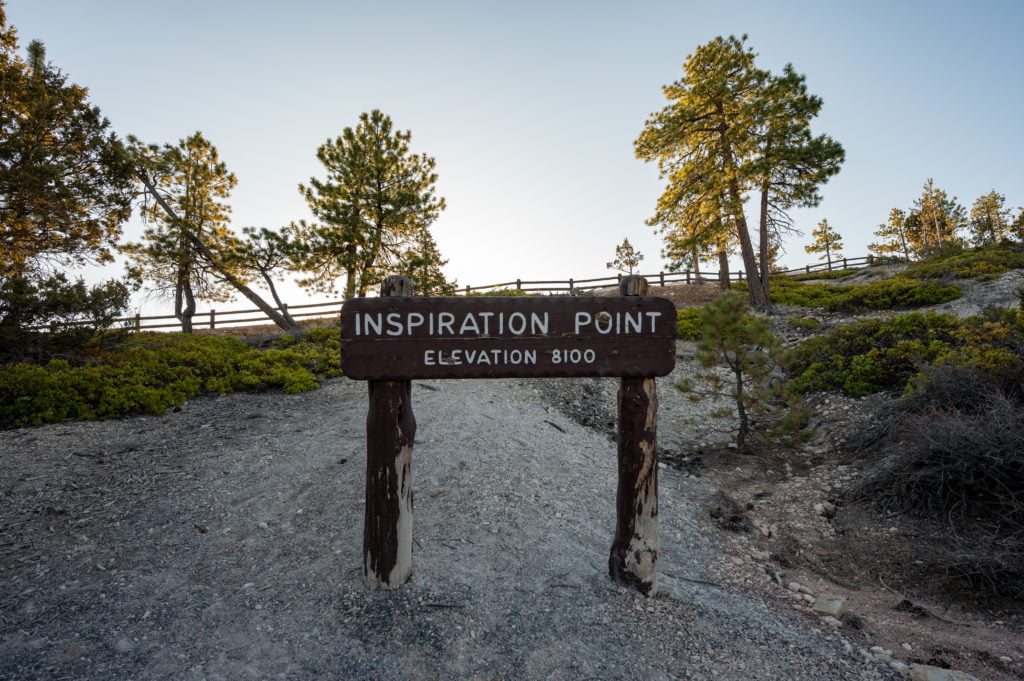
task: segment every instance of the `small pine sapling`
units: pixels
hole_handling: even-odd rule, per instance
[[[742,295],[730,292],[704,307],[700,314],[702,339],[697,344],[695,358],[706,371],[697,375],[700,382],[688,379],[676,385],[677,389],[689,394],[691,400],[698,401],[706,397],[728,397],[733,404],[714,415],[720,416],[735,415],[737,419],[735,430],[737,448],[746,452],[753,438],[770,439],[779,437],[803,439],[811,434],[805,428],[810,411],[800,407],[797,397],[789,390],[784,369],[788,361],[788,355],[763,319],[749,314],[749,305]],[[728,376],[726,380],[716,369],[725,369]]]

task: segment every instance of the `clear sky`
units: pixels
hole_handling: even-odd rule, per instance
[[[644,254],[643,272],[662,269],[661,240],[645,224],[663,187],[655,167],[634,158],[633,143],[649,114],[666,104],[660,87],[679,78],[688,53],[717,36],[747,33],[761,67],[777,72],[787,61],[807,77],[808,89],[825,100],[814,129],[843,143],[848,157],[841,172],[824,187],[821,206],[792,214],[805,236],[789,239],[782,262],[797,267],[817,258],[804,252],[812,228],[824,217],[844,236],[846,256],[864,256],[873,232],[893,207],[909,208],[928,177],[968,207],[980,195],[996,188],[1014,209],[1024,203],[1024,30],[1024,2],[1017,0],[960,2],[786,0],[746,2],[502,0],[412,2],[167,0],[8,0],[7,18],[18,30],[22,48],[33,38],[45,42],[48,59],[85,87],[120,135],[134,134],[151,143],[172,143],[201,129],[239,180],[231,199],[234,226],[277,226],[310,216],[296,185],[323,174],[314,150],[375,107],[412,132],[412,149],[437,159],[438,189],[449,205],[431,230],[459,286],[525,279],[604,277],[616,246],[626,237]],[[138,238],[140,225],[128,226],[126,237]]]

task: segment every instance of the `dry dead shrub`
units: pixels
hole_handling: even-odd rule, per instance
[[[923,521],[918,559],[932,576],[968,584],[989,593],[1024,597],[1024,403],[987,382],[951,371],[938,375],[926,391],[904,403],[876,446],[882,458],[856,493],[883,510],[899,512]]]

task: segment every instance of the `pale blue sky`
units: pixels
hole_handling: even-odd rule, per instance
[[[979,195],[996,188],[1015,209],[1024,203],[1024,93],[1024,3],[1018,0],[961,2],[806,2],[795,0],[720,3],[679,1],[576,2],[398,2],[63,0],[9,0],[6,11],[22,42],[42,39],[49,59],[89,91],[120,135],[134,134],[151,143],[173,142],[201,129],[240,180],[231,200],[234,226],[279,226],[310,215],[295,187],[322,172],[314,150],[374,107],[391,115],[397,127],[412,130],[414,150],[436,157],[440,191],[450,206],[432,228],[451,275],[464,287],[510,280],[602,277],[618,243],[626,236],[645,254],[644,272],[662,269],[661,242],[645,224],[663,187],[654,167],[635,159],[632,144],[649,114],[665,105],[660,87],[680,77],[687,54],[716,36],[747,33],[761,66],[776,71],[790,61],[825,104],[813,127],[838,139],[847,150],[847,163],[824,189],[821,206],[793,213],[805,236],[789,240],[783,262],[796,266],[815,260],[803,251],[811,229],[824,217],[844,236],[847,256],[864,256],[873,231],[893,207],[910,207],[928,177],[968,207]]]

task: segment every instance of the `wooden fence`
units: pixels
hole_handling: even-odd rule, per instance
[[[625,275],[620,274],[601,278],[533,281],[518,280],[482,286],[468,286],[458,289],[460,294],[484,293],[506,289],[534,293],[542,293],[575,295],[600,289],[616,287]],[[838,270],[858,269],[870,266],[875,261],[871,255],[865,257],[853,258],[843,258],[792,269],[773,272],[773,274],[795,275]],[[638,275],[647,279],[652,286],[664,286],[672,284],[688,284],[700,281],[707,282],[718,281],[719,272],[701,272],[699,276],[691,271],[666,273],[662,272]],[[728,273],[731,281],[743,281],[745,277],[743,270]]]
[[[550,295],[581,295],[601,289],[617,287],[624,274],[598,278],[532,281],[518,280],[481,286],[468,286],[458,289],[457,294],[484,294],[508,289],[531,293],[546,293]],[[214,329],[235,326],[271,323],[260,309],[220,310],[212,309],[206,312],[197,312],[192,319],[194,329]],[[875,262],[871,255],[865,257],[837,259],[793,269],[774,272],[774,274],[794,275],[869,267]],[[705,282],[709,283],[718,281],[718,272],[701,272],[699,276],[692,272],[662,272],[640,275],[646,278],[652,286],[661,286]],[[115,319],[113,326],[132,328],[137,331],[158,329],[179,328],[181,324],[174,315],[144,316],[139,313],[134,316]],[[294,319],[315,318],[338,318],[344,301],[284,306]],[[730,272],[730,281],[743,281],[746,275],[741,271]],[[74,322],[69,325],[85,325],[91,322]]]

